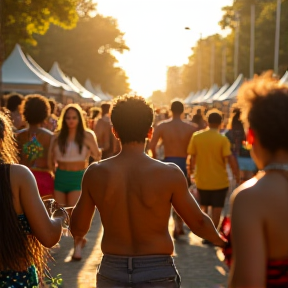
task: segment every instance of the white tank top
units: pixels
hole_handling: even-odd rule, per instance
[[[64,162],[78,162],[85,161],[89,156],[90,155],[89,150],[87,147],[88,146],[83,145],[81,153],[79,153],[79,145],[73,141],[67,143],[69,144],[67,145],[65,154],[63,155],[59,148],[59,145],[56,145],[55,148],[54,153],[55,151],[55,157],[57,161]]]

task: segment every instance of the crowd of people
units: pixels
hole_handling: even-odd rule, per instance
[[[104,230],[101,246],[103,257],[97,271],[97,287],[181,287],[181,279],[173,260],[174,244],[168,230],[168,223],[172,210],[175,226],[173,234],[175,241],[185,233],[184,225],[188,225],[191,231],[203,239],[203,244],[218,246],[224,250],[232,245],[232,259],[228,287],[288,287],[288,232],[286,225],[288,210],[288,88],[266,74],[244,83],[239,92],[237,106],[233,110],[228,126],[223,127],[223,116],[220,110],[212,109],[203,114],[203,109],[197,108],[193,116],[180,100],[173,101],[169,112],[160,108],[156,112],[143,98],[136,96],[120,96],[112,103],[103,103],[100,108],[91,108],[89,117],[78,104],[60,105],[40,95],[28,95],[10,94],[6,100],[6,106],[0,114],[0,287],[33,287],[41,283],[46,272],[50,248],[59,242],[66,217],[51,217],[44,204],[46,199],[56,199],[56,210],[67,209],[71,222],[71,230],[74,240],[73,260],[81,260],[81,255],[96,207],[99,211]],[[231,234],[221,234],[221,215],[227,196],[231,199]],[[238,186],[230,197],[228,168],[232,173],[234,181]],[[197,200],[191,192],[189,186],[197,186]]]

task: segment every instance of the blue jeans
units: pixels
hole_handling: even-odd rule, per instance
[[[161,255],[130,257],[125,257],[113,255],[104,255],[97,272],[97,288],[120,288],[124,287],[143,288],[149,287],[160,288],[180,288],[180,277],[175,267],[173,258],[171,256]]]

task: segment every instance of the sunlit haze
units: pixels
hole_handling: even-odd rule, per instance
[[[116,56],[119,61],[118,65],[125,70],[129,78],[130,88],[145,97],[150,97],[154,90],[165,90],[166,84],[166,72],[168,66],[180,66],[188,62],[188,57],[191,53],[191,48],[199,38],[201,32],[204,37],[216,33],[222,33],[218,24],[222,15],[221,7],[232,4],[232,0],[203,0],[199,1],[193,0],[95,0],[98,4],[98,13],[107,16],[112,16],[118,20],[120,30],[125,33],[124,39],[131,50],[122,55],[117,53]],[[184,27],[190,27],[190,30],[185,30]]]

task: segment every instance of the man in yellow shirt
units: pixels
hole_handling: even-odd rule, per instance
[[[190,141],[187,152],[191,157],[190,163],[191,175],[195,169],[195,173],[194,173],[196,185],[200,196],[200,205],[202,210],[207,213],[209,206],[212,206],[212,219],[216,228],[218,227],[221,213],[224,205],[225,199],[229,186],[229,181],[226,169],[226,163],[228,162],[236,179],[236,182],[239,183],[239,174],[237,165],[231,153],[230,143],[227,137],[220,134],[219,130],[222,120],[221,114],[216,113],[211,113],[208,119],[209,129],[194,133]]]

